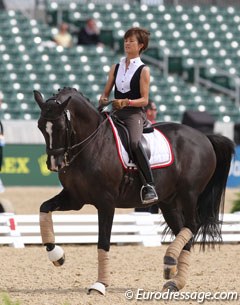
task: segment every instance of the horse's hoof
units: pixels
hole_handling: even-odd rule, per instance
[[[57,266],[62,266],[64,264],[65,260],[65,254],[63,254],[63,258],[62,256],[59,260],[56,261],[53,261],[54,266],[59,267]]]
[[[99,282],[94,283],[88,290],[88,293],[89,295],[95,292],[99,293],[97,294],[105,295],[106,291],[106,289],[105,285]]]
[[[166,283],[165,283],[163,287],[162,292],[166,292],[168,291],[172,292],[176,292],[180,290],[178,289],[175,282],[171,281],[170,281]]]
[[[176,277],[177,271],[177,265],[174,266],[164,265],[164,279],[172,279],[175,275]]]
[[[63,249],[59,246],[54,245],[56,246],[50,251],[48,251],[48,257],[50,261],[52,261],[53,264],[58,267],[59,266],[63,265],[65,261],[65,255]]]
[[[177,261],[173,258],[169,256],[165,256],[164,259],[164,279],[172,279],[175,275],[176,277],[177,271]]]

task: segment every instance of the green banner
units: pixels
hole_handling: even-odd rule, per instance
[[[45,152],[45,145],[37,144],[7,144],[3,149],[3,162],[2,169],[0,173],[0,176],[5,186],[52,186],[59,185],[58,174],[54,172],[50,172],[47,168],[46,164],[47,156]]]

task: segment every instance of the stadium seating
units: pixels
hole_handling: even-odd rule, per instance
[[[148,6],[144,4],[136,6],[133,11],[130,4],[116,5],[110,3],[104,4],[99,4],[89,3],[84,5],[80,3],[75,4],[71,3],[68,6],[67,2],[64,11],[69,13],[67,21],[79,27],[87,17],[92,16],[97,20],[99,27],[103,30],[112,30],[112,34],[119,51],[122,52],[122,37],[125,30],[132,26],[142,26],[148,28],[151,32],[151,43],[149,51],[146,54],[154,56],[158,59],[162,59],[167,54],[173,63],[169,70],[182,73],[189,74],[186,78],[192,80],[193,76],[193,65],[197,63],[202,63],[207,65],[201,75],[228,88],[233,88],[234,86],[228,77],[217,76],[214,67],[220,68],[228,72],[233,75],[237,75],[240,71],[240,66],[237,61],[240,54],[238,47],[239,44],[240,18],[237,10],[232,7],[225,8],[223,7],[195,6],[191,7],[175,6]],[[209,110],[214,115],[217,120],[229,121],[229,116],[224,114],[230,114],[232,120],[239,120],[239,110],[230,99],[224,96],[216,96],[201,88],[196,96],[197,101],[201,98],[203,105],[192,102],[191,107]],[[193,98],[189,92],[189,88],[195,86],[183,84],[185,91],[181,90],[181,96],[183,105],[175,105],[176,116],[179,112],[178,108],[190,107],[186,101]],[[165,96],[159,92],[158,99],[163,96],[162,102],[169,105],[169,98],[173,105],[178,96],[174,97],[169,93]],[[158,75],[157,80],[158,84],[156,89],[156,83],[152,82],[152,88],[158,90],[161,85],[161,79]],[[163,88],[169,89],[163,79]],[[221,100],[221,103],[215,103],[215,98],[217,101]],[[154,98],[156,92],[151,92]],[[54,5],[51,0],[50,6]],[[222,103],[227,105],[224,108]]]
[[[105,35],[105,46],[97,48],[78,46],[68,49],[52,46],[51,39],[56,30],[58,6],[54,1],[48,1],[47,14],[50,25],[32,20],[15,11],[0,12],[0,68],[1,76],[0,89],[3,93],[4,101],[2,106],[1,117],[5,119],[36,119],[40,113],[34,102],[32,93],[34,89],[40,90],[47,97],[51,96],[59,88],[65,86],[72,86],[83,92],[93,103],[97,104],[99,96],[103,89],[110,66],[121,57],[122,35],[127,28],[133,25],[142,25],[151,31],[151,45],[147,54],[161,59],[167,54],[173,56],[173,65],[182,67],[182,72],[190,73],[193,63],[197,61],[207,63],[210,69],[204,72],[209,77],[213,77],[211,68],[216,65],[236,75],[240,69],[238,58],[240,54],[237,46],[239,45],[240,18],[232,7],[225,10],[213,7],[202,8],[196,6],[192,8],[177,6],[152,6],[140,5],[133,10],[129,4],[115,5],[109,3],[104,5],[90,3],[84,4],[66,1],[61,7],[64,20],[76,26],[80,25],[87,17],[92,16],[96,19],[102,31]],[[237,121],[240,117],[239,109],[230,98],[220,94],[215,94],[199,86],[187,82],[180,76],[176,74],[165,75],[157,67],[151,66],[151,78],[150,97],[157,103],[159,110],[158,119],[163,121],[181,121],[183,112],[189,109],[203,111],[207,110],[217,121]],[[112,47],[118,45],[120,53],[116,54]],[[233,29],[231,37],[229,28]]]
[[[52,30],[48,25],[38,23],[34,20],[29,20],[18,12],[11,11],[7,12],[1,12],[0,21],[4,26],[0,28],[0,69],[2,77],[0,84],[0,89],[3,93],[3,102],[1,116],[5,119],[36,119],[39,115],[39,110],[33,100],[33,89],[39,90],[48,98],[61,87],[68,86],[73,86],[80,90],[94,102],[97,103],[99,95],[103,88],[103,84],[106,79],[114,53],[110,48],[91,48],[78,46],[68,50],[60,47],[48,47],[48,42],[50,42],[52,35]]]

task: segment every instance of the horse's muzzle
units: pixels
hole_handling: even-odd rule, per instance
[[[47,162],[47,166],[50,171],[54,171],[57,172],[62,169],[62,168],[66,166],[65,159],[63,155],[55,156],[51,156],[53,155],[49,156],[48,155]]]
[[[60,148],[52,149],[47,148],[46,151],[48,156],[47,159],[47,166],[50,171],[58,172],[58,171],[66,165],[65,160],[65,150],[64,148]]]

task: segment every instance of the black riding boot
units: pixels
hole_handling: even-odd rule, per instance
[[[140,173],[140,177],[142,181],[143,185],[141,189],[141,194],[140,192],[141,199],[143,204],[148,204],[153,203],[158,200],[158,196],[155,189],[153,176],[152,173],[148,159],[148,158],[144,149],[141,143],[139,143],[138,148],[135,152],[134,150],[134,156],[137,167]]]

